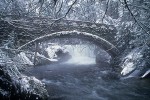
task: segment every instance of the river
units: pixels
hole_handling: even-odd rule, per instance
[[[71,59],[66,62],[60,63],[55,63],[47,65],[36,66],[32,68],[30,68],[26,74],[30,76],[34,76],[40,80],[45,84],[49,94],[50,95],[49,100],[150,100],[150,84],[149,86],[150,80],[146,79],[131,78],[125,79],[121,78],[117,72],[113,70],[112,66],[111,66],[107,63],[102,63],[98,65],[96,64],[95,59],[94,51],[95,46],[91,45],[76,45],[72,50],[71,45],[67,45],[65,48],[68,50],[72,57]],[[107,53],[101,50],[101,56],[99,59],[103,61],[111,59]],[[52,55],[51,52],[51,48],[47,50],[51,53],[49,54]],[[55,48],[58,46],[54,46]]]
[[[150,80],[147,79],[143,80],[135,78],[125,79],[121,79],[109,65],[97,65],[93,63],[89,64],[85,64],[65,63],[57,63],[53,64],[40,66],[37,66],[28,70],[29,71],[24,73],[30,76],[34,76],[40,80],[45,83],[47,89],[49,94],[50,95],[49,100],[150,100],[150,84],[149,86]]]

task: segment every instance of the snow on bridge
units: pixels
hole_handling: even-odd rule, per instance
[[[21,49],[32,44],[36,44],[47,41],[51,39],[58,38],[81,38],[79,39],[87,40],[93,43],[99,47],[103,49],[110,55],[112,56],[110,57],[116,57],[119,53],[119,51],[113,44],[106,40],[100,37],[99,36],[84,32],[72,31],[64,31],[60,32],[57,32],[50,34],[39,37],[19,47],[18,49]]]

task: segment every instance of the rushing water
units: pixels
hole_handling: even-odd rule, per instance
[[[89,51],[92,49],[84,49],[84,53],[79,51],[83,50],[83,49],[78,46],[75,46],[78,48],[75,48],[73,53],[70,47],[71,46],[66,46],[72,56],[72,59],[71,59],[64,63],[56,63],[48,65],[36,66],[35,67],[28,70],[28,74],[27,72],[24,72],[28,75],[30,75],[34,76],[46,84],[46,87],[50,95],[49,100],[150,100],[150,84],[149,86],[150,80],[143,79],[145,80],[143,80],[135,78],[125,79],[120,78],[118,74],[112,68],[109,64],[105,63],[97,65],[96,66],[95,59],[93,56],[93,52]],[[105,58],[109,58],[103,51],[101,59]],[[90,53],[91,56],[89,56]]]
[[[89,65],[81,64],[63,64],[59,63],[61,64],[54,64],[43,66],[36,66],[36,67],[29,70],[30,74],[35,76],[36,77],[46,84],[46,87],[48,91],[50,96],[49,100],[149,100],[150,98],[150,94],[149,96],[150,90],[150,86],[149,84],[150,80],[146,80],[134,79],[135,78],[129,79],[120,79],[116,73],[107,65],[108,66],[102,66],[94,64],[87,64]]]

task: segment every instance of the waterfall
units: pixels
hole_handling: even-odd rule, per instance
[[[66,63],[73,64],[86,64],[84,65],[91,64],[95,64],[95,58],[94,51],[92,46],[88,46],[87,44],[81,44],[79,45],[72,45],[74,46],[70,45],[66,45],[65,47],[69,52],[72,57],[71,59],[66,62]]]

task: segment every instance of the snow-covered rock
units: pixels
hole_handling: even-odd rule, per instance
[[[55,59],[59,62],[61,62],[69,60],[71,57],[71,55],[70,55],[68,50],[64,47],[58,45],[54,45],[49,47],[48,46],[47,51],[51,59]]]
[[[27,56],[24,52],[19,53],[16,57],[14,57],[13,61],[17,61],[15,62],[28,65],[33,65],[33,63]]]
[[[149,63],[148,58],[149,54],[148,56],[149,52],[148,54],[149,50],[149,47],[147,46],[140,46],[142,47],[138,47],[130,51],[127,55],[127,56],[122,59],[122,61],[123,61],[121,65],[122,69],[121,73],[123,76],[132,77],[141,77],[141,75],[143,79],[145,75],[142,75],[149,69],[148,67]]]
[[[135,68],[133,62],[129,62],[128,64],[127,62],[125,66],[124,64],[124,67],[122,71],[121,72],[122,75],[127,75],[128,74],[136,68],[136,66]]]

